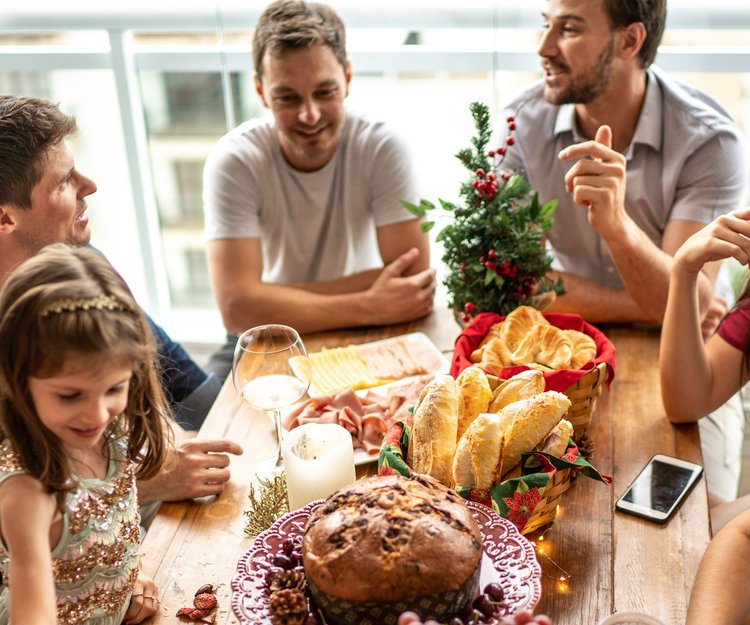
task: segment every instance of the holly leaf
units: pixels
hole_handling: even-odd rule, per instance
[[[443,209],[450,212],[454,212],[457,208],[455,204],[453,203],[439,198],[439,200],[438,200],[440,204]]]
[[[557,207],[558,203],[558,199],[554,199],[549,201],[543,205],[540,214],[541,218],[546,221],[550,219],[554,213]]]

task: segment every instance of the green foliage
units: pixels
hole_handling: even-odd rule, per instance
[[[471,140],[472,147],[461,150],[455,155],[471,173],[471,177],[461,185],[459,193],[463,203],[456,204],[440,199],[439,208],[432,202],[422,199],[418,205],[401,202],[411,213],[420,217],[430,216],[432,211],[440,210],[452,218],[436,237],[444,246],[443,261],[447,268],[445,283],[450,296],[449,303],[467,322],[472,313],[485,312],[508,313],[520,305],[533,305],[542,296],[551,292],[562,293],[562,283],[546,276],[551,266],[551,257],[544,251],[543,236],[552,227],[552,219],[557,203],[556,199],[541,205],[537,196],[523,176],[494,173],[491,159],[495,153],[487,150],[491,133],[489,112],[486,105],[475,101],[470,106],[477,134]],[[421,228],[426,232],[434,228],[435,222],[427,220]],[[505,149],[513,149],[511,140]]]

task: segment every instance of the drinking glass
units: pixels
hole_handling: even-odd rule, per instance
[[[249,329],[240,335],[235,348],[232,371],[235,388],[244,400],[252,406],[268,413],[274,421],[278,447],[276,457],[263,462],[256,473],[266,479],[281,475],[283,471],[283,458],[281,448],[282,433],[281,410],[302,399],[307,393],[311,379],[311,367],[305,347],[297,331],[289,326],[278,324],[266,324]]]

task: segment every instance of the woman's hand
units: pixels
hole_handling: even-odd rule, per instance
[[[154,615],[159,609],[158,589],[154,581],[140,570],[138,575],[131,598],[129,607],[124,617],[123,621],[124,625],[134,625]]]
[[[750,208],[745,208],[719,217],[687,239],[674,255],[674,269],[697,275],[706,263],[732,257],[736,259],[741,265],[747,265],[750,260]]]

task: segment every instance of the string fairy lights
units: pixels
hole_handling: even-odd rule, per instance
[[[570,590],[571,582],[571,574],[559,564],[551,556],[553,549],[553,544],[546,536],[552,526],[552,523],[543,530],[535,540],[530,540],[538,559],[542,565],[542,575],[553,582],[558,592],[562,593],[566,593]],[[558,517],[559,519],[560,508],[558,505]]]

